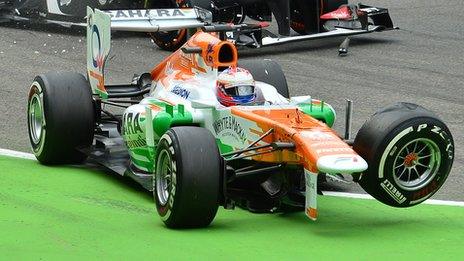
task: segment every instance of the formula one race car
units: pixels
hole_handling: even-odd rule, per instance
[[[153,1],[144,7],[151,8],[179,8],[198,7],[212,12],[212,22],[240,25],[238,30],[229,31],[226,36],[238,46],[257,48],[264,46],[280,44],[291,42],[338,36],[346,36],[395,29],[387,9],[369,6],[361,4],[357,5],[348,4],[348,0],[223,0],[178,0],[174,1]],[[163,49],[174,51],[184,44],[188,37],[187,29],[172,31],[156,32],[150,34],[154,42]],[[278,25],[278,36],[263,28],[270,26],[267,22],[272,21],[272,15],[274,16]],[[254,24],[243,24],[246,16],[260,23]],[[223,31],[231,30],[224,26]]]
[[[308,96],[290,97],[285,77],[280,67],[270,60],[245,62],[237,62],[237,49],[233,44],[210,33],[199,31],[178,50],[148,72],[136,77],[132,84],[106,85],[103,70],[110,47],[110,16],[106,13],[89,9],[87,32],[87,78],[79,73],[53,72],[37,76],[32,83],[28,98],[28,129],[33,152],[41,164],[79,163],[88,158],[113,172],[132,178],[148,190],[152,190],[159,215],[168,227],[198,227],[210,225],[219,206],[229,209],[237,205],[254,212],[266,212],[303,210],[310,219],[317,219],[318,176],[323,173],[327,175],[350,174],[371,195],[383,203],[396,207],[409,207],[420,203],[432,196],[444,183],[451,169],[454,155],[453,138],[447,126],[431,112],[415,104],[399,103],[380,110],[367,120],[353,141],[346,132],[344,139],[331,129],[335,120],[335,112],[329,104]],[[171,25],[153,24],[161,29],[174,29]],[[125,108],[121,115],[110,106]],[[172,13],[186,11],[175,8]]]

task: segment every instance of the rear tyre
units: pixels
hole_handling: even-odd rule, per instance
[[[271,85],[275,87],[279,94],[280,94],[286,98],[290,98],[289,91],[285,75],[280,65],[276,62],[268,59],[260,60],[241,61],[239,65],[241,67],[248,70],[252,74],[254,79]]]
[[[92,144],[95,124],[95,118],[93,102],[91,90],[88,82],[83,75],[69,72],[54,72],[36,76],[30,89],[28,97],[28,108],[27,112],[29,136],[33,152],[38,160],[44,164],[80,163],[87,157],[82,153],[77,149],[90,146]]]
[[[161,138],[156,151],[154,186],[154,196],[157,210],[161,218],[167,227],[173,228],[204,227],[209,225],[215,217],[219,204],[220,197],[221,171],[221,159],[215,139],[207,129],[196,127],[174,127],[166,132]]]
[[[368,162],[369,169],[360,176],[359,183],[363,189],[375,198],[388,205],[395,207],[408,207],[418,204],[432,196],[443,184],[447,178],[452,166],[454,155],[454,145],[452,136],[446,125],[431,112],[418,105],[407,103],[398,103],[376,112],[362,127],[355,138],[353,149]]]

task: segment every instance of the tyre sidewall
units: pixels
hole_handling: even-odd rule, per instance
[[[166,226],[171,228],[190,227],[203,227],[209,225],[215,217],[219,205],[221,186],[221,164],[219,151],[213,135],[206,129],[198,127],[174,127],[166,132],[161,138],[156,151],[155,162],[158,163],[163,151],[168,152],[171,159],[171,186],[166,202],[163,206],[157,192],[157,176],[163,174],[157,166],[154,175],[154,194],[156,206],[159,214]]]
[[[31,100],[35,94],[38,96],[42,105],[42,116],[43,120],[47,120],[45,118],[45,111],[44,96],[46,96],[44,93],[44,89],[42,86],[44,85],[43,80],[39,77],[37,77],[31,86],[28,97],[28,102],[27,106],[28,110],[27,112],[28,130],[29,134],[31,131],[30,123],[31,125],[29,114]],[[29,135],[29,138],[32,149],[33,152],[36,157],[40,157],[41,154],[43,150],[45,144],[46,128],[43,128],[41,134],[37,143],[32,139],[31,135]]]
[[[157,189],[155,184],[153,190],[157,210],[161,218],[165,222],[170,222],[171,215],[173,211],[177,204],[177,200],[176,199],[178,183],[177,182],[181,179],[177,177],[181,172],[179,168],[182,165],[178,163],[181,159],[179,154],[178,156],[178,148],[177,151],[173,142],[173,134],[169,129],[161,138],[157,150],[156,155],[156,165],[158,162],[158,157],[163,150],[167,151],[170,156],[171,162],[171,171],[172,169],[171,177],[172,187],[169,193],[169,196],[167,200],[167,203],[163,205],[159,200]],[[154,178],[156,178],[156,173]]]
[[[85,148],[91,146],[94,134],[95,118],[95,111],[90,87],[85,77],[78,73],[62,72],[53,72],[35,77],[30,89],[28,97],[28,106],[27,110],[29,138],[33,152],[40,163],[49,164],[80,163],[86,158],[85,154],[79,151],[80,148]],[[35,95],[39,95],[42,105],[43,120],[45,124],[42,127],[42,132],[38,143],[34,142],[31,136],[30,119],[29,114],[31,99]]]

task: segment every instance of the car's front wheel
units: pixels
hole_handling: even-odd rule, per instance
[[[358,133],[354,142],[354,150],[368,162],[368,170],[360,176],[359,183],[366,192],[385,204],[396,207],[408,207],[418,204],[431,197],[443,184],[447,178],[452,166],[454,155],[454,147],[453,138],[447,126],[434,114],[420,106],[409,103],[398,103],[379,111],[366,121]]]
[[[157,147],[155,162],[154,186],[153,193],[158,213],[164,223],[170,228],[203,227],[207,226],[214,220],[219,204],[222,167],[220,154],[213,135],[206,129],[198,127],[174,127],[167,131],[161,138]]]

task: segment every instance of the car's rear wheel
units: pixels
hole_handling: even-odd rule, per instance
[[[174,127],[167,131],[161,138],[157,147],[155,162],[154,188],[153,192],[158,213],[166,226],[171,228],[202,227],[208,226],[213,221],[219,205],[222,168],[221,157],[213,135],[206,129],[198,127]]]
[[[33,152],[38,160],[44,164],[78,163],[83,161],[87,156],[78,150],[92,145],[94,131],[95,117],[92,95],[90,87],[84,76],[80,74],[67,72],[53,72],[35,77],[34,81],[29,90],[27,115],[29,136]]]
[[[254,80],[263,82],[271,85],[275,87],[279,94],[280,94],[286,98],[290,98],[288,86],[285,75],[280,65],[276,62],[272,60],[266,59],[256,60],[241,61],[239,65],[241,67],[248,70],[253,76]]]
[[[368,170],[360,176],[359,183],[366,192],[385,204],[396,207],[407,207],[415,205],[431,197],[443,184],[447,178],[452,166],[454,155],[454,145],[452,136],[446,125],[431,112],[418,105],[407,103],[399,103],[380,110],[369,119],[362,127],[358,133],[354,142],[354,150],[368,162]]]

